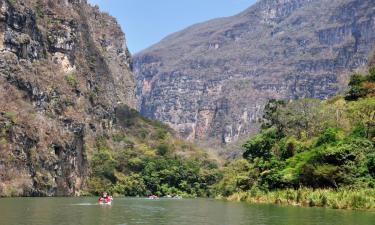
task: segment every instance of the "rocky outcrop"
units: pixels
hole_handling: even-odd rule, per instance
[[[114,125],[116,107],[125,104],[135,108],[134,83],[131,68],[130,54],[125,44],[124,35],[116,21],[108,15],[101,13],[97,7],[92,7],[84,0],[6,0],[0,0],[0,168],[0,195],[13,196],[34,196],[79,195],[89,171],[88,158],[97,137],[116,129]]]
[[[227,144],[240,139],[257,129],[257,120],[261,116],[264,105],[270,99],[293,99],[307,97],[323,99],[344,90],[349,73],[366,65],[370,51],[375,40],[375,5],[373,1],[359,0],[261,0],[245,11],[232,17],[218,19],[195,25],[169,36],[157,44],[136,55],[133,59],[137,83],[136,93],[138,101],[138,107],[142,114],[150,118],[166,122],[188,139],[206,142],[213,140],[219,143]]]

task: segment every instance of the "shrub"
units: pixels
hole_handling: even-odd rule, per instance
[[[9,119],[11,122],[16,123],[17,121],[17,116],[16,112],[10,111],[6,112],[5,113],[5,118]]]
[[[66,76],[66,80],[69,86],[70,85],[72,87],[76,88],[78,84],[78,81],[75,75],[76,74],[71,73]]]
[[[116,112],[116,117],[118,121],[121,126],[129,128],[137,124],[138,119],[141,118],[139,114],[136,110],[124,105],[117,107],[115,114]]]
[[[351,132],[350,136],[354,138],[365,138],[367,134],[366,133],[366,129],[364,125],[357,125]]]
[[[365,96],[370,95],[374,96],[375,92],[375,83],[374,85],[375,79],[375,67],[372,67],[369,72],[369,74],[365,76],[356,74],[351,76],[351,78],[349,84],[350,88],[345,98],[347,100],[352,100],[350,101],[356,100],[360,98],[367,97]]]
[[[113,182],[115,181],[115,175],[114,177],[115,168],[117,164],[115,160],[114,160],[109,152],[105,151],[100,151],[94,155],[91,161],[91,165],[93,173],[96,176],[105,178]]]
[[[272,128],[265,130],[251,139],[242,146],[245,148],[245,152],[243,153],[243,157],[250,160],[253,160],[258,157],[261,158],[267,159],[271,158],[272,154],[271,150],[273,146],[276,141],[277,135],[276,129]]]
[[[170,152],[169,145],[165,143],[163,143],[157,146],[157,151],[158,155],[164,156],[168,154]]]
[[[365,208],[367,201],[366,197],[365,196],[357,195],[353,195],[351,198],[350,204],[352,208],[357,209]]]
[[[366,81],[366,77],[364,75],[358,74],[353,74],[350,78],[349,84],[347,85],[352,86],[357,86],[362,84],[362,82]]]
[[[145,196],[147,193],[147,189],[142,178],[139,174],[131,174],[130,176],[126,176],[120,173],[116,175],[118,181],[112,188],[113,192],[121,194],[127,196]]]
[[[375,154],[371,154],[367,156],[367,164],[368,170],[371,175],[371,176],[375,178]]]
[[[301,152],[305,150],[302,143],[301,143],[294,137],[287,137],[282,139],[277,143],[279,143],[280,157],[285,160],[293,156],[297,153]]]
[[[316,145],[317,146],[319,146],[325,144],[333,143],[337,141],[338,140],[337,136],[338,132],[338,130],[334,128],[327,128],[324,132],[318,139]]]
[[[112,182],[104,178],[98,177],[90,177],[87,182],[87,186],[88,190],[91,194],[98,195],[106,191],[110,190],[110,188],[112,184]]]

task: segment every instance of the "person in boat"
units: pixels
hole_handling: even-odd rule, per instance
[[[98,201],[101,203],[108,203],[112,201],[113,200],[112,196],[109,196],[107,192],[103,192],[103,194],[99,197]]]
[[[159,197],[155,195],[151,195],[147,198],[152,199],[158,199]]]

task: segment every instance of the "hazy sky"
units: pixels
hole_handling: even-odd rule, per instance
[[[190,25],[210,19],[220,17],[233,15],[245,10],[257,0],[88,0],[93,4],[98,4],[102,10],[109,13],[118,20],[126,34],[128,47],[133,54],[156,43],[169,34],[180,30]]]

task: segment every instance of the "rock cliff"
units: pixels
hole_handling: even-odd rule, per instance
[[[135,108],[134,82],[131,70],[131,58],[125,43],[125,37],[115,19],[99,11],[97,7],[90,6],[85,0],[0,0],[0,195],[29,196],[79,195],[85,177],[89,174],[88,161],[90,150],[95,144],[95,138],[116,128],[115,110],[120,104]]]
[[[257,122],[268,99],[295,99],[305,97],[318,98],[322,99],[344,90],[349,73],[366,65],[375,39],[375,2],[366,0],[261,0],[245,11],[232,17],[218,19],[195,25],[169,36],[157,44],[134,56],[134,69],[136,80],[137,107],[144,116],[166,122],[188,139],[205,142],[210,141],[227,144],[236,141],[256,130],[258,126]]]

